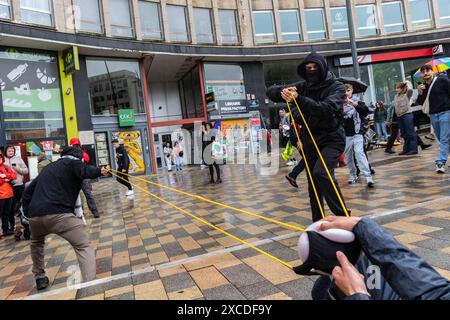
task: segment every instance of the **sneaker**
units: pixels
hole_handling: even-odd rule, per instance
[[[421,147],[422,150],[424,150],[429,148],[433,145],[429,144],[423,144]]]
[[[134,191],[133,190],[129,190],[126,192],[126,196],[129,196],[134,195]]]
[[[203,164],[202,163],[200,167],[202,171],[204,168],[205,170],[205,165]]]
[[[356,184],[358,182],[358,178],[356,176],[355,178],[351,178],[348,180],[348,184]]]
[[[36,279],[36,287],[38,291],[41,290],[45,289],[47,288],[49,284],[49,280],[48,277],[42,277],[44,278],[40,278]]]
[[[370,168],[371,175],[374,175],[376,173],[374,169],[372,168]]]
[[[294,162],[293,161],[289,161],[285,164],[288,166],[293,166],[294,164]]]
[[[298,183],[297,185],[296,180],[288,175],[284,177],[288,180],[288,181],[293,187],[298,188]]]
[[[396,152],[391,149],[385,149],[385,153],[392,154],[396,154],[394,153]]]
[[[94,218],[100,218],[100,216],[98,212],[94,212],[93,214]]]
[[[443,163],[439,163],[437,164],[436,165],[436,172],[439,173],[445,173],[445,168]]]
[[[366,178],[366,180],[368,188],[373,188],[374,186],[374,182],[372,178],[370,177],[371,178]]]
[[[212,178],[209,182],[210,184],[214,184],[215,182]]]
[[[215,182],[218,184],[222,183],[222,181],[223,180],[219,179]]]

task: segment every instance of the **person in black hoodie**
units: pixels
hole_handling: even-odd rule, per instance
[[[47,165],[44,169],[29,185],[25,190],[22,198],[24,215],[29,218],[29,223],[31,234],[31,255],[33,262],[32,271],[36,281],[36,286],[38,290],[46,289],[50,280],[46,277],[44,258],[45,237],[49,234],[56,234],[68,241],[75,250],[83,279],[87,281],[94,279],[96,274],[95,253],[84,230],[84,222],[75,216],[75,203],[80,192],[83,179],[92,179],[97,178],[101,175],[107,175],[108,171],[104,168],[84,165],[82,161],[82,152],[80,148],[74,147],[67,147],[62,151],[60,159]]]
[[[116,139],[115,138],[112,142],[115,149],[116,155],[117,167],[117,171],[119,171],[122,173],[117,173],[117,181],[127,187],[128,189],[126,196],[132,196],[134,193],[133,188],[129,182],[128,175],[127,177],[130,162],[128,154],[124,146]]]
[[[314,138],[322,155],[342,200],[344,200],[334,175],[334,170],[345,147],[345,132],[343,126],[342,106],[345,99],[345,86],[335,78],[334,74],[329,71],[325,58],[318,54],[311,52],[297,68],[298,75],[304,80],[290,85],[282,86],[271,86],[265,94],[274,102],[292,102],[296,99],[305,117]],[[311,167],[313,178],[322,207],[324,197],[332,212],[336,215],[344,216],[345,213],[323,165],[317,151],[294,103],[291,108],[295,122],[300,124],[305,129],[301,131],[300,136],[308,162]],[[314,194],[311,182],[308,176],[309,194],[313,221],[317,221],[322,218],[318,203]]]

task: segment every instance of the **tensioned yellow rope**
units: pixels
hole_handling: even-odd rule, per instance
[[[292,92],[291,93],[292,97],[301,117],[306,128],[316,149],[327,174],[337,196],[346,216],[349,217],[349,215],[346,207],[343,202],[342,198],[338,191],[333,179],[332,178],[328,168],[324,160],[320,150],[317,145],[315,140],[303,114],[297,102],[297,101]]]
[[[185,195],[196,199],[216,205],[245,214],[259,218],[294,230],[305,232],[305,229],[276,220],[253,213],[234,207],[215,201],[196,195],[185,192],[171,187],[154,182],[135,176],[115,170],[111,168],[107,168],[110,170],[117,173],[120,173],[127,176],[147,183],[163,188]]]
[[[315,185],[309,166],[305,153],[303,149],[303,146],[300,139],[295,121],[291,111],[290,104],[286,102],[289,112],[294,128],[296,136],[298,140],[298,144],[300,145],[300,150],[302,154],[303,159],[305,162],[305,166],[307,170],[308,175],[310,179],[316,199],[318,205],[323,219],[324,217],[325,219],[325,215],[319,198],[317,192]]]
[[[240,242],[257,251],[278,262],[282,264],[291,269],[293,269],[293,266],[260,249],[253,245],[235,236],[220,228],[201,218],[196,216],[193,214],[187,211],[164,199],[133,183],[129,182],[129,184],[137,188],[162,202],[167,204],[189,216],[201,222],[222,233]],[[126,179],[115,174],[108,168],[108,171],[113,175],[126,182]]]

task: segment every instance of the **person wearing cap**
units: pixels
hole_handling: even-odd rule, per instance
[[[84,179],[95,179],[102,175],[108,175],[108,169],[86,165],[82,161],[82,150],[78,147],[65,147],[61,153],[61,158],[47,165],[45,169],[34,179],[24,191],[23,200],[23,211],[25,216],[29,218],[29,222],[31,234],[31,243],[30,247],[33,264],[32,271],[35,278],[37,290],[45,289],[49,284],[49,280],[45,272],[45,262],[44,257],[45,237],[50,234],[55,234],[67,240],[75,250],[83,279],[87,281],[95,279],[96,273],[96,267],[95,252],[84,229],[84,222],[75,216],[75,205]]]
[[[128,154],[123,144],[120,144],[118,139],[114,139],[112,142],[113,146],[115,149],[117,165],[117,171],[119,171],[117,174],[117,181],[127,187],[128,189],[126,196],[133,196],[134,193],[133,188],[129,182],[128,175],[129,166],[130,162]]]
[[[343,124],[342,106],[345,100],[345,86],[337,80],[333,73],[329,71],[325,58],[316,53],[310,53],[297,68],[297,72],[302,80],[293,84],[282,86],[273,86],[267,89],[266,95],[274,102],[291,102],[291,109],[295,122],[300,124],[305,129],[301,131],[300,136],[317,191],[322,207],[324,197],[331,211],[336,215],[345,215],[345,212],[334,189],[306,127],[294,102],[296,100],[306,120],[342,200],[343,200],[338,183],[334,177],[334,169],[337,165],[341,154],[344,152],[346,139]],[[322,217],[321,212],[318,205],[309,176],[308,177],[308,187],[313,221],[319,221]]]
[[[92,189],[91,180],[89,179],[84,179],[82,185],[82,190],[86,198],[89,209],[95,218],[99,218],[100,217],[93,194],[92,193]],[[90,161],[90,157],[89,156],[85,150],[81,145],[79,138],[72,138],[70,141],[70,145],[74,147],[79,147],[82,151],[83,154],[82,159],[83,163],[87,165]]]
[[[434,133],[439,143],[439,150],[435,158],[436,170],[437,173],[445,173],[445,165],[448,159],[450,143],[450,80],[446,77],[437,77],[434,73],[432,66],[426,64],[421,67],[421,74],[425,81],[425,84],[418,85],[418,97],[416,102],[420,105],[428,104],[431,123],[434,130]]]

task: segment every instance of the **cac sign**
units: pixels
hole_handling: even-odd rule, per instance
[[[134,110],[132,109],[119,109],[118,111],[119,123],[119,127],[127,127],[134,126],[135,124],[135,119]]]

